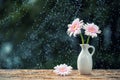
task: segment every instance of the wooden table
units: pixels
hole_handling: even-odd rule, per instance
[[[66,76],[59,76],[54,73],[53,74],[53,70],[44,69],[36,70],[31,69],[29,70],[23,69],[25,70],[21,69],[15,69],[17,70],[13,69],[14,70],[8,69],[10,70],[6,69],[7,70],[0,69],[0,80],[120,80],[120,69],[114,70],[100,70],[102,69],[98,70],[100,69],[94,70],[92,71],[91,75],[80,75],[78,71],[77,70],[73,70],[71,74],[72,75]]]

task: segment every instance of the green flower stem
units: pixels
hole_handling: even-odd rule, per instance
[[[82,42],[83,45],[84,43],[84,39],[82,35],[83,34],[80,34]]]
[[[90,43],[89,42],[90,36],[88,36],[86,44]]]

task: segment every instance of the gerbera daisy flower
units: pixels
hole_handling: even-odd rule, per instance
[[[65,65],[67,64],[61,64],[54,67],[54,69],[56,70],[52,71],[59,75],[63,76],[68,75],[71,73],[72,69],[72,67],[70,66]]]
[[[84,23],[83,24],[83,20],[79,21],[79,18],[77,18],[71,23],[73,24],[68,24],[68,28],[67,32],[70,37],[73,35],[75,38],[76,36],[76,35],[81,33],[81,29]]]
[[[98,36],[96,35],[101,33],[101,31],[99,29],[99,27],[93,23],[89,23],[85,24],[83,28],[85,29],[85,35],[91,36],[93,38]]]

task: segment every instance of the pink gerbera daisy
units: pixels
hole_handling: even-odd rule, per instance
[[[85,31],[85,35],[91,36],[93,38],[98,36],[96,35],[101,33],[101,31],[99,29],[99,27],[93,23],[89,24],[88,22],[84,27]]]
[[[70,37],[73,35],[75,38],[76,36],[76,35],[81,33],[81,29],[83,25],[83,20],[79,21],[79,18],[77,18],[71,23],[73,24],[68,24],[68,28],[67,32]]]
[[[54,72],[59,75],[63,76],[68,75],[71,73],[72,69],[72,67],[70,66],[65,65],[67,64],[61,64],[54,67],[54,70],[55,68]]]

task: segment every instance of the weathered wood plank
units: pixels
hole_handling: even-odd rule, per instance
[[[91,74],[92,75],[80,75],[80,74],[77,70],[73,70],[71,74],[72,75],[66,76],[59,76],[53,73],[53,70],[44,70],[46,69],[42,70],[44,69],[36,70],[31,70],[33,69],[29,70],[23,70],[21,69],[17,70],[19,69],[10,70],[6,69],[6,70],[1,69],[0,72],[0,80],[120,80],[120,69],[114,70],[93,70]]]

